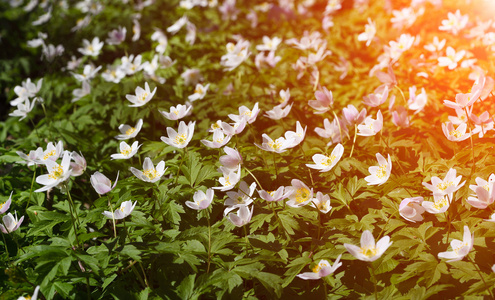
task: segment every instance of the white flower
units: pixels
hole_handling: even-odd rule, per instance
[[[284,107],[282,105],[278,105],[276,106],[271,110],[265,112],[265,116],[269,118],[274,120],[278,120],[284,118],[288,115],[291,110],[292,106],[292,104]]]
[[[88,81],[95,77],[96,73],[102,68],[102,66],[98,66],[96,69],[93,65],[87,64],[89,65],[85,65],[83,70],[83,74],[80,74],[72,73],[75,79],[81,82]]]
[[[390,155],[388,155],[388,160],[385,159],[380,153],[376,153],[376,157],[379,165],[377,166],[372,166],[368,169],[371,174],[365,178],[369,185],[380,185],[386,182],[389,178],[391,174],[392,165]]]
[[[254,181],[249,187],[245,181],[240,181],[239,188],[237,192],[231,191],[227,192],[227,198],[224,204],[227,207],[224,212],[224,215],[228,214],[231,211],[242,206],[248,206],[255,201],[251,198],[256,188],[256,184]]]
[[[141,129],[143,124],[143,120],[139,119],[135,127],[131,127],[131,126],[126,124],[122,124],[119,126],[119,130],[122,134],[115,136],[116,139],[121,140],[125,140],[136,137],[138,133],[139,133]]]
[[[179,18],[175,23],[167,28],[167,32],[171,33],[173,35],[177,33],[188,21],[188,20],[187,16],[182,16],[184,17]]]
[[[173,106],[171,106],[170,111],[169,113],[164,111],[159,111],[164,117],[170,120],[177,120],[182,118],[188,114],[192,108],[192,105],[184,105],[178,104],[177,107]]]
[[[317,111],[313,112],[316,114],[321,114],[326,112],[330,110],[333,104],[333,95],[331,91],[329,91],[326,87],[322,87],[324,88],[315,92],[315,96],[316,100],[309,100],[307,104]]]
[[[325,155],[321,154],[315,154],[312,158],[315,163],[316,164],[306,164],[307,167],[315,169],[320,170],[320,172],[325,172],[329,171],[335,166],[342,156],[344,151],[344,147],[339,143],[335,147],[330,155],[330,156]]]
[[[95,57],[99,55],[104,43],[102,40],[101,43],[99,39],[100,38],[96,37],[90,42],[84,38],[83,43],[83,47],[77,49],[80,53],[86,56],[90,56]]]
[[[163,175],[166,170],[164,161],[160,161],[157,165],[155,169],[153,163],[149,157],[144,158],[143,167],[143,171],[141,171],[133,167],[129,169],[135,176],[143,181],[153,183],[159,180]]]
[[[101,75],[104,80],[108,82],[119,83],[126,75],[125,71],[120,67],[108,67]]]
[[[330,211],[332,207],[330,204],[330,199],[329,195],[324,194],[320,192],[317,192],[316,196],[312,201],[311,206],[316,208],[321,212],[325,214],[329,212]]]
[[[157,87],[156,86],[152,93],[148,84],[146,81],[145,85],[145,89],[142,88],[138,86],[135,90],[135,95],[126,95],[126,99],[130,101],[133,104],[128,106],[132,107],[139,107],[144,105],[152,99],[157,89]]]
[[[421,93],[417,95],[416,94],[416,88],[417,87],[413,86],[409,88],[409,94],[410,96],[408,102],[408,108],[411,110],[415,110],[414,114],[416,114],[423,110],[423,109],[427,103],[428,98],[426,92],[424,88],[421,89]]]
[[[121,64],[120,69],[128,75],[132,75],[139,71],[143,69],[144,65],[142,63],[142,55],[137,55],[135,58],[134,55],[130,55],[129,57],[125,56],[121,58]]]
[[[451,70],[456,68],[459,61],[465,56],[466,52],[467,51],[463,50],[456,52],[452,47],[448,46],[446,52],[447,57],[439,57],[438,60],[438,66],[442,67],[446,66]]]
[[[71,176],[76,177],[74,176],[79,176],[83,174],[87,167],[87,164],[85,159],[81,154],[74,151],[71,154],[73,162],[69,163],[72,169]]]
[[[284,136],[288,141],[292,140],[292,144],[290,148],[294,147],[301,143],[304,139],[307,128],[307,126],[303,128],[299,121],[296,121],[296,131],[289,131],[285,132]]]
[[[470,185],[469,188],[476,194],[469,197],[466,201],[471,205],[477,208],[484,209],[493,203],[495,199],[494,189],[495,179],[495,174],[491,174],[488,181],[487,181],[479,177],[478,176],[475,180],[477,184],[475,185]]]
[[[196,85],[199,81],[203,79],[199,69],[186,69],[181,75],[181,76],[184,80],[184,83],[186,86],[191,85]]]
[[[289,197],[290,194],[293,193],[293,190],[288,188],[289,187],[280,186],[277,190],[273,191],[269,191],[261,190],[258,191],[260,197],[265,200],[270,202],[275,201],[279,201]]]
[[[459,8],[454,14],[450,12],[448,14],[448,19],[446,20],[442,20],[442,24],[443,25],[439,26],[439,30],[452,32],[455,35],[457,35],[459,31],[465,28],[468,22],[469,16],[467,15],[461,16]]]
[[[451,196],[449,195],[433,195],[434,201],[423,201],[421,204],[428,213],[434,214],[443,213],[447,211],[450,206],[451,200]]]
[[[441,196],[451,194],[455,192],[465,184],[465,182],[460,183],[462,176],[456,177],[456,170],[451,167],[443,180],[435,176],[431,177],[431,185],[425,182],[421,183],[434,194],[432,195],[437,195]]]
[[[142,145],[138,145],[138,141],[135,141],[130,147],[126,142],[122,141],[120,144],[120,153],[110,155],[112,159],[128,159],[134,156],[137,152],[137,151],[141,146]]]
[[[37,148],[36,153],[36,159],[37,157],[36,163],[39,164],[45,164],[47,160],[50,160],[55,161],[61,156],[64,154],[63,146],[63,142],[59,141],[55,147],[52,142],[48,142],[46,150],[43,150],[41,147]]]
[[[454,125],[450,122],[445,122],[447,123],[442,123],[442,127],[443,133],[444,133],[448,140],[452,141],[456,141],[456,142],[465,140],[469,138],[470,137],[470,133],[465,131],[467,131],[467,125],[466,123],[462,123],[457,126],[457,128],[454,128]]]
[[[258,102],[257,101],[254,105],[252,110],[245,106],[241,106],[238,108],[239,114],[240,115],[237,116],[233,114],[229,114],[229,119],[230,117],[233,121],[237,121],[238,117],[244,118],[248,124],[252,124],[256,119],[258,114],[259,114]]]
[[[168,137],[161,136],[161,140],[165,143],[176,148],[182,148],[186,147],[192,138],[194,133],[195,121],[193,123],[192,121],[187,124],[183,120],[179,124],[178,133],[172,128],[167,126],[167,131]]]
[[[212,148],[219,148],[223,146],[230,141],[230,140],[232,136],[230,135],[225,136],[222,129],[217,129],[213,131],[213,141],[203,140],[201,140],[201,144],[202,143],[206,146]]]
[[[18,117],[22,117],[18,120],[20,121],[27,117],[27,114],[32,111],[37,100],[37,98],[34,98],[32,102],[28,99],[26,99],[24,103],[20,103],[17,105],[17,109],[10,113],[9,116]]]
[[[360,247],[354,245],[348,244],[344,244],[344,246],[350,254],[351,254],[359,260],[371,262],[376,260],[382,256],[382,255],[388,248],[392,243],[389,236],[383,236],[375,245],[375,240],[372,234],[369,230],[365,230],[361,237]]]
[[[25,163],[28,165],[26,166],[31,166],[37,164],[38,159],[36,150],[31,150],[27,155],[20,151],[16,151],[16,153],[25,161],[21,161],[17,163]]]
[[[381,111],[379,110],[377,114],[377,116],[376,120],[369,116],[364,120],[364,124],[361,124],[356,127],[359,131],[357,134],[361,136],[372,136],[381,131],[381,130],[383,126],[383,117]]]
[[[18,86],[14,87],[14,91],[18,98],[14,99],[10,102],[11,106],[16,106],[21,103],[25,102],[25,100],[33,97],[38,93],[41,88],[43,80],[43,78],[39,80],[38,81],[36,85],[32,82],[30,78],[29,78],[25,81],[23,81],[21,86]]]
[[[8,234],[12,232],[17,230],[23,222],[24,216],[22,216],[19,220],[15,211],[15,217],[10,213],[9,213],[2,218],[3,224],[0,224],[0,229],[4,234]]]
[[[224,70],[227,71],[231,71],[236,68],[249,57],[251,53],[249,50],[250,42],[240,39],[235,46],[231,43],[227,44],[227,53],[221,57],[221,65],[225,67]]]
[[[226,155],[220,156],[219,160],[223,167],[236,170],[241,163],[242,165],[242,157],[240,153],[236,149],[226,146],[222,149],[225,151]]]
[[[294,142],[294,139],[288,140],[283,137],[280,137],[275,140],[273,140],[266,134],[262,134],[263,142],[261,146],[255,143],[255,145],[264,150],[267,151],[279,153],[285,152],[288,148],[291,148]]]
[[[211,189],[207,189],[206,194],[202,191],[200,190],[195,192],[193,196],[193,198],[194,202],[188,201],[185,202],[186,206],[187,206],[192,209],[199,210],[205,209],[209,207],[213,199],[214,195],[214,191],[210,188]]]
[[[252,206],[250,211],[248,207],[244,205],[242,206],[241,206],[237,212],[237,214],[231,213],[227,216],[227,219],[233,224],[238,227],[240,227],[250,222],[251,218],[252,218],[254,206],[253,208]]]
[[[286,190],[293,192],[288,196],[289,200],[285,203],[289,206],[297,208],[301,207],[309,203],[313,200],[313,188],[309,189],[309,187],[301,181],[297,179],[292,179],[291,186],[287,187],[286,186]]]
[[[277,37],[273,37],[271,40],[271,38],[267,36],[263,36],[262,40],[263,42],[263,44],[259,45],[256,46],[256,49],[260,51],[276,51],[278,46],[282,41],[282,39]]]
[[[340,262],[341,255],[339,255],[332,266],[330,264],[327,260],[320,260],[320,261],[312,270],[312,272],[307,272],[299,274],[296,276],[298,277],[305,280],[316,280],[329,275],[335,272],[335,270],[341,266],[343,262]]]
[[[38,284],[35,289],[32,296],[30,298],[29,296],[26,298],[22,296],[17,299],[18,300],[37,300],[40,287]]]
[[[108,33],[108,37],[106,40],[106,42],[110,45],[116,45],[120,44],[125,40],[126,36],[127,29],[125,27],[119,26],[119,28],[117,29],[115,29]]]
[[[469,254],[473,247],[474,235],[470,233],[469,227],[465,225],[464,228],[463,240],[462,241],[455,239],[452,240],[450,244],[453,251],[440,252],[438,255],[439,258],[443,258],[448,259],[447,262],[452,262],[462,260],[465,256]]]
[[[114,211],[113,213],[108,211],[104,211],[102,214],[108,218],[118,220],[118,219],[122,219],[126,217],[131,214],[135,207],[137,203],[137,201],[134,202],[134,204],[129,200],[130,201],[125,201],[121,204],[120,208]]]
[[[241,168],[240,163],[237,168],[238,169],[233,169],[222,167],[219,168],[219,172],[223,172],[223,176],[219,178],[219,183],[223,186],[217,187],[213,187],[213,189],[219,189],[222,191],[226,191],[231,189],[239,182],[241,175]]]
[[[49,173],[49,174],[40,175],[36,178],[36,182],[43,185],[45,186],[40,188],[34,191],[36,192],[41,192],[46,191],[53,187],[57,186],[60,183],[66,181],[70,177],[71,173],[70,165],[71,157],[70,152],[65,152],[63,156],[61,164],[49,159],[45,160],[45,164]]]
[[[188,98],[190,101],[194,101],[199,100],[204,98],[208,89],[210,84],[206,84],[204,87],[201,83],[196,84],[196,85],[194,93],[192,95],[188,96]]]
[[[12,191],[7,201],[6,201],[2,203],[0,203],[0,214],[2,214],[6,212],[10,207],[11,203],[11,199],[13,192],[14,191]]]
[[[82,87],[79,89],[74,89],[72,92],[72,93],[74,97],[71,101],[71,102],[75,102],[80,100],[83,97],[91,93],[91,87],[88,81],[87,80],[83,80],[85,81],[82,81]]]
[[[414,197],[412,198],[406,198],[401,201],[399,208],[399,212],[401,216],[407,220],[413,222],[420,221],[424,220],[422,214],[425,212],[425,208],[421,205],[423,201],[423,197]]]
[[[368,24],[365,25],[365,31],[358,36],[358,41],[366,41],[366,46],[369,46],[371,42],[375,36],[376,32],[376,28],[375,23],[370,19],[372,18],[368,18]]]

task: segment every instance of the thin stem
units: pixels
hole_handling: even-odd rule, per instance
[[[87,299],[90,300],[91,300],[91,296],[90,287],[89,279],[86,275],[86,283],[87,295]]]
[[[403,174],[407,174],[406,173],[403,168],[400,162],[396,156],[394,155],[394,151],[393,151],[385,140],[381,132],[380,133],[380,140],[383,141],[383,142],[388,150],[391,152],[394,159],[397,163]]]
[[[69,204],[69,208],[72,222],[73,227],[76,240],[78,246],[80,246],[80,243],[78,239],[76,225],[75,226],[75,221],[72,210],[72,206],[73,205]]]
[[[391,214],[387,220],[387,221],[384,226],[383,226],[381,231],[377,238],[377,240],[381,238],[382,234],[383,234],[385,229],[389,222],[395,214],[399,212],[398,210],[396,211],[392,214]]]
[[[70,204],[73,208],[76,216],[77,221],[79,226],[81,226],[78,216],[76,209],[76,208],[73,201],[69,190],[67,188],[67,193],[69,198]]]
[[[177,184],[178,178],[180,171],[182,165],[185,159],[187,148],[186,146],[185,149],[183,152],[180,164],[177,171],[176,178],[174,184]]]
[[[207,212],[208,232],[208,253],[207,270],[207,274],[209,274],[211,261],[211,232],[210,215],[208,211]]]
[[[278,176],[278,170],[275,160],[275,154],[276,153],[272,152],[273,164],[275,169],[276,179]]]
[[[5,250],[6,248],[7,257],[10,257],[9,253],[8,248],[5,237],[3,232],[0,231],[0,232],[2,235],[2,237],[4,242]]]
[[[249,240],[248,239],[247,226],[245,225],[243,226],[245,235],[246,250],[246,254],[247,254],[248,248],[248,246],[250,246]]]
[[[112,214],[113,229],[114,233],[114,237],[116,238],[116,224],[115,219],[113,206],[110,199],[110,196],[108,196],[108,204],[111,210]]]
[[[472,165],[470,177],[474,173],[475,167],[475,161],[474,144],[472,134],[471,123],[469,118],[467,118],[469,130],[470,130],[470,141],[472,153]],[[467,117],[468,115],[468,113],[466,108],[464,108],[466,115]]]
[[[25,211],[28,207],[31,202],[32,196],[32,194],[34,183],[36,176],[36,163],[34,166],[33,178],[32,179],[30,191],[29,199],[26,205]]]
[[[349,157],[352,157],[353,151],[354,149],[357,136],[357,124],[354,124],[355,131],[354,132],[353,142],[351,150]]]
[[[445,211],[445,217],[448,224],[448,230],[446,243],[448,243],[449,242],[450,228],[451,223],[450,220],[448,211]]]
[[[473,264],[483,283],[485,287],[488,291],[490,295],[491,299],[494,299],[494,295],[492,294],[491,290],[485,281],[483,276],[482,276],[481,272],[479,268],[472,259],[468,256],[469,261]]]
[[[403,92],[397,85],[394,85],[395,88],[397,88],[402,96],[403,99],[406,105],[407,105],[407,101]]]
[[[371,270],[372,276],[374,287],[374,294],[375,300],[378,300],[377,288],[377,284],[375,275],[373,262],[371,262]]]
[[[244,169],[251,175],[261,189],[263,189],[259,181],[258,180],[250,170],[245,167]]]
[[[150,288],[149,287],[149,286],[146,274],[144,269],[140,261],[139,264],[139,265],[143,273],[144,279],[144,283],[145,281],[146,287]]]

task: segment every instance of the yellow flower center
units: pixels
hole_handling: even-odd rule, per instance
[[[329,265],[323,262],[320,262],[319,264],[314,267],[313,267],[312,271],[315,273],[317,273],[324,267],[330,266]]]
[[[63,173],[64,173],[62,166],[58,165],[58,166],[54,168],[52,172],[48,175],[49,178],[54,179],[59,179],[63,177]]]
[[[226,176],[225,178],[225,182],[224,186],[230,186],[231,185],[230,181],[229,176]]]
[[[0,211],[2,209],[6,202],[4,202],[0,204]]]
[[[335,161],[336,157],[335,155],[332,155],[328,157],[321,162],[322,165],[327,166],[331,165],[334,161]]]
[[[179,134],[181,135],[177,135],[174,140],[174,143],[178,145],[181,145],[185,143],[187,139],[187,135],[185,134]]]
[[[137,98],[141,101],[145,101],[145,100],[148,96],[148,94],[149,93],[145,92],[139,97]]]
[[[318,209],[321,210],[328,210],[329,208],[329,203],[328,201],[326,202],[320,202],[317,206]]]
[[[384,178],[387,174],[386,169],[387,165],[385,164],[381,164],[383,165],[380,165],[375,175],[380,179]]]
[[[57,155],[56,154],[56,150],[53,150],[47,153],[43,156],[43,160],[47,160],[49,157]]]
[[[243,115],[245,115],[249,117],[251,117],[252,113],[252,111],[248,110],[244,112]]]
[[[309,200],[310,193],[308,189],[304,188],[299,188],[296,192],[296,202],[298,203],[302,203],[308,200]]]
[[[433,205],[437,210],[439,210],[447,205],[448,205],[447,199],[444,196],[443,198],[435,202]]]
[[[365,255],[367,257],[372,257],[376,255],[377,254],[377,250],[376,247],[372,247],[368,248],[361,248],[361,254]]]
[[[129,135],[133,134],[136,130],[136,128],[132,127],[131,127],[124,133],[129,136]]]
[[[275,150],[281,149],[279,148],[282,146],[280,142],[281,141],[276,141],[278,140],[270,142],[269,143],[269,147]]]
[[[125,156],[129,156],[131,154],[132,150],[131,148],[127,148],[129,149],[125,149],[121,150],[121,154]]]
[[[203,90],[204,91],[202,87],[200,86],[196,87],[196,88],[194,93],[197,94],[203,94]]]
[[[159,174],[156,170],[156,169],[152,168],[154,169],[150,169],[144,170],[143,174],[151,180],[159,176]]]
[[[214,130],[220,128],[220,127],[217,123],[213,123],[211,126],[211,129]]]
[[[453,182],[449,181],[450,182],[442,182],[437,185],[437,188],[442,191],[445,191],[448,187],[453,186]]]
[[[462,133],[456,129],[452,130],[449,133],[450,136],[455,136],[453,137],[460,138],[462,135]]]

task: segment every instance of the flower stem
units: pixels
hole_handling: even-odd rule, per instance
[[[253,178],[261,189],[263,189],[260,183],[251,171],[245,167],[245,169]]]
[[[276,153],[272,152],[273,164],[275,169],[276,179],[278,176],[278,170],[275,159],[275,154]]]
[[[485,281],[483,276],[482,276],[481,272],[479,268],[472,259],[468,256],[469,261],[473,264],[483,283],[485,287],[488,291],[491,299],[495,299],[493,294],[492,293],[490,288]]]
[[[185,150],[183,152],[180,164],[177,171],[176,178],[174,184],[177,184],[178,178],[182,164],[183,164],[187,151],[187,147],[185,147]]]
[[[112,214],[113,229],[114,233],[114,237],[116,238],[116,224],[114,214],[113,206],[110,199],[110,195],[108,198],[108,204],[111,210]]]
[[[3,232],[0,231],[0,232],[2,235],[2,237],[4,242],[5,250],[6,248],[7,257],[10,257],[9,253],[8,248],[5,237]]]
[[[353,142],[351,150],[349,157],[352,157],[353,151],[354,149],[357,136],[357,124],[354,124],[355,129],[354,133]]]
[[[209,274],[211,261],[211,232],[210,215],[208,211],[207,212],[208,232],[208,253],[207,270],[207,274]]]
[[[36,165],[34,165],[34,169],[33,176],[31,184],[29,199],[28,199],[25,210],[27,210],[28,207],[31,202],[32,194],[34,183],[36,176]]]
[[[385,229],[392,217],[393,216],[398,212],[399,212],[398,210],[396,211],[392,214],[391,214],[387,220],[387,221],[384,226],[383,226],[381,231],[379,235],[378,236],[377,240],[380,239],[380,238],[383,233]]]
[[[371,264],[371,273],[374,286],[374,296],[375,300],[378,300],[377,287],[377,283],[375,275],[373,262],[369,263]]]
[[[78,216],[75,206],[73,201],[69,190],[67,188],[67,192],[70,202],[70,206],[72,206],[74,210],[74,212],[76,216],[77,221],[79,226],[81,226]]]

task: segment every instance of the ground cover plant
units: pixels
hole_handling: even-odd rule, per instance
[[[0,83],[2,102],[0,140],[0,232],[0,299],[153,299],[306,299],[311,296],[320,299],[412,299],[493,298],[495,281],[495,173],[493,104],[495,36],[494,3],[482,0],[331,0],[327,1],[145,0],[24,1],[12,0],[0,2]]]

